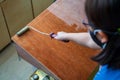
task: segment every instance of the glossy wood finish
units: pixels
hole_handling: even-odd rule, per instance
[[[71,41],[69,43],[65,43],[54,39],[52,39],[48,36],[40,34],[32,30],[30,30],[26,32],[26,33],[19,37],[15,35],[15,36],[11,37],[14,42],[17,48],[18,52],[19,55],[32,64],[39,68],[40,68],[46,72],[51,75],[57,80],[87,80],[88,77],[97,65],[96,63],[90,60],[90,57],[94,55],[97,51],[81,46]],[[74,32],[79,32],[86,31],[81,29],[82,30],[76,31],[75,29],[78,25],[78,21],[77,21],[79,16],[77,17],[71,16],[71,14],[65,14],[68,19],[67,23],[64,18],[65,16],[62,19],[62,15],[60,18],[60,15],[55,13],[54,15],[54,13],[56,9],[58,8],[53,5],[57,5],[58,2],[55,2],[50,8],[46,10],[31,22],[27,25],[30,26],[31,26],[41,31],[49,33],[53,32],[55,33],[59,31]],[[69,20],[74,24],[68,24]],[[81,0],[75,0],[77,1],[81,4],[83,4],[79,2]],[[74,1],[72,0],[63,0],[66,1]],[[81,24],[80,23],[81,27],[85,27]],[[74,4],[73,4],[72,6],[77,6]],[[50,10],[52,9],[52,6],[54,10]],[[70,6],[71,6],[71,4],[67,5]],[[73,21],[71,20],[72,18],[73,20]],[[71,7],[73,8],[75,7]],[[82,10],[81,8],[80,10]],[[70,16],[70,20],[69,18]]]
[[[84,8],[84,6],[85,0],[74,0],[76,1],[72,0],[57,0],[55,3],[48,8],[49,11],[61,19],[65,22],[70,25],[76,25],[77,27],[84,28],[82,24],[82,22],[85,18],[86,19]]]

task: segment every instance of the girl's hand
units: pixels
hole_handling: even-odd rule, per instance
[[[66,38],[68,33],[61,31],[62,32],[58,32],[54,38],[61,41],[65,42],[69,42],[70,41]]]

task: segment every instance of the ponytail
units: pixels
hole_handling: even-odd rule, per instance
[[[120,35],[119,34],[115,34],[114,36],[113,34],[107,43],[106,47],[103,49],[103,51],[94,57],[92,57],[92,61],[93,60],[97,62],[102,65],[108,64],[108,67],[117,68],[119,68],[120,70]]]

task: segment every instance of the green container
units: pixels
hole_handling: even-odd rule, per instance
[[[30,80],[54,80],[54,78],[53,78],[41,70],[37,69],[39,70],[37,70],[30,76]]]

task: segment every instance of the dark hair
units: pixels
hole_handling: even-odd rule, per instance
[[[120,28],[120,0],[86,0],[85,7],[86,14],[89,22],[91,22],[94,26],[94,28],[100,29],[106,32],[113,33],[111,34],[106,33],[106,36],[107,34],[109,39],[106,46],[104,50],[103,48],[103,51],[96,56],[92,58],[95,62],[96,61],[102,65],[107,64],[108,64],[108,67],[115,68],[119,68],[120,70],[120,33],[118,32],[118,28]]]

